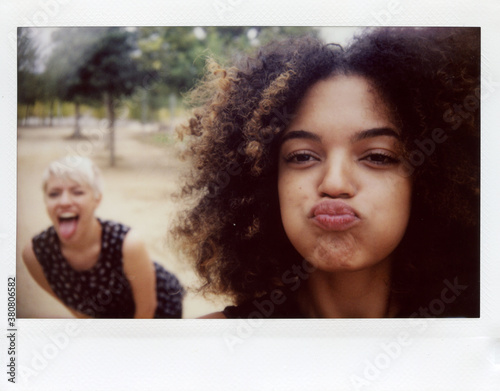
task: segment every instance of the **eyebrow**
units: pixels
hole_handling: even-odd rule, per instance
[[[388,136],[396,138],[398,140],[402,139],[400,136],[394,129],[386,127],[381,128],[374,128],[365,130],[358,132],[351,137],[351,142],[355,142],[370,138],[382,136]]]
[[[289,140],[294,139],[306,139],[314,141],[321,142],[321,138],[316,134],[308,131],[302,130],[296,130],[288,132],[280,139],[280,144],[282,144]]]
[[[360,131],[355,134],[350,138],[352,143],[363,140],[368,138],[372,138],[376,137],[385,136],[393,137],[399,140],[401,139],[399,134],[393,129],[387,127],[375,128]],[[281,145],[287,141],[293,139],[306,139],[314,141],[321,142],[321,137],[316,134],[315,133],[303,130],[295,130],[287,133],[283,136],[280,143]]]
[[[51,190],[52,191],[56,190],[58,191],[63,189],[63,187],[58,186],[56,187],[47,187],[47,190]],[[73,190],[79,188],[80,188],[83,186],[79,184],[78,185],[72,186],[68,189],[71,190]]]

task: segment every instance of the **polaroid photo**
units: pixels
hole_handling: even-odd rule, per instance
[[[498,46],[499,29],[490,16],[496,10],[491,1],[469,4],[422,2],[418,5],[396,0],[349,3],[252,2],[228,0],[147,3],[49,0],[6,5],[9,17],[2,26],[7,55],[2,60],[5,129],[3,151],[1,247],[4,253],[0,289],[7,306],[1,317],[6,338],[0,348],[6,370],[0,382],[7,389],[73,390],[174,389],[316,389],[371,390],[496,389],[500,383],[499,290],[495,282],[498,224],[493,195],[499,184],[495,171],[500,80]]]

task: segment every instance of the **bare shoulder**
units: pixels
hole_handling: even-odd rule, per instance
[[[127,233],[124,239],[123,245],[123,249],[127,251],[136,251],[141,250],[146,247],[142,238],[135,229],[130,229]]]
[[[33,247],[30,241],[24,248],[22,252],[22,257],[25,265],[28,271],[37,283],[45,287],[45,279],[42,267],[37,258],[34,252]]]
[[[32,247],[32,243],[30,241],[24,248],[22,252],[22,257],[26,266],[28,271],[36,282],[44,289],[49,293],[55,297],[57,297],[50,286],[44,274],[43,269],[36,256],[34,252]]]
[[[135,230],[131,229],[125,236],[122,248],[124,271],[131,278],[135,278],[134,276],[154,273],[154,267],[147,250],[145,243],[139,234]]]
[[[146,262],[150,262],[150,260],[146,246],[144,241],[140,235],[135,230],[131,229],[126,235],[123,242],[122,248],[123,258],[126,265],[128,263],[141,264],[142,262],[143,266]]]
[[[223,314],[222,310],[221,312],[216,312],[199,317],[198,319],[227,319],[227,317]]]
[[[30,271],[39,266],[40,266],[33,249],[32,244],[30,241],[23,249],[22,254],[23,261]]]

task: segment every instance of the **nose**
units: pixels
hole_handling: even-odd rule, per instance
[[[71,204],[71,197],[68,191],[63,191],[59,199],[59,203],[62,205],[67,205]]]
[[[355,170],[354,163],[346,156],[337,155],[337,156],[327,159],[318,188],[319,193],[322,197],[337,198],[351,198],[357,193],[357,185],[355,177]]]

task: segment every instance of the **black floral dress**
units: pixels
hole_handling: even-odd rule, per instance
[[[78,271],[72,268],[64,257],[61,252],[59,239],[53,226],[44,231],[32,239],[34,252],[53,291],[68,307],[95,318],[133,318],[135,310],[135,305],[131,287],[123,269],[122,247],[125,236],[130,228],[117,222],[99,220],[102,227],[101,250],[98,261],[90,270]],[[183,289],[176,277],[155,262],[157,301],[157,307],[155,313],[155,318],[180,318],[182,314],[182,307]]]

